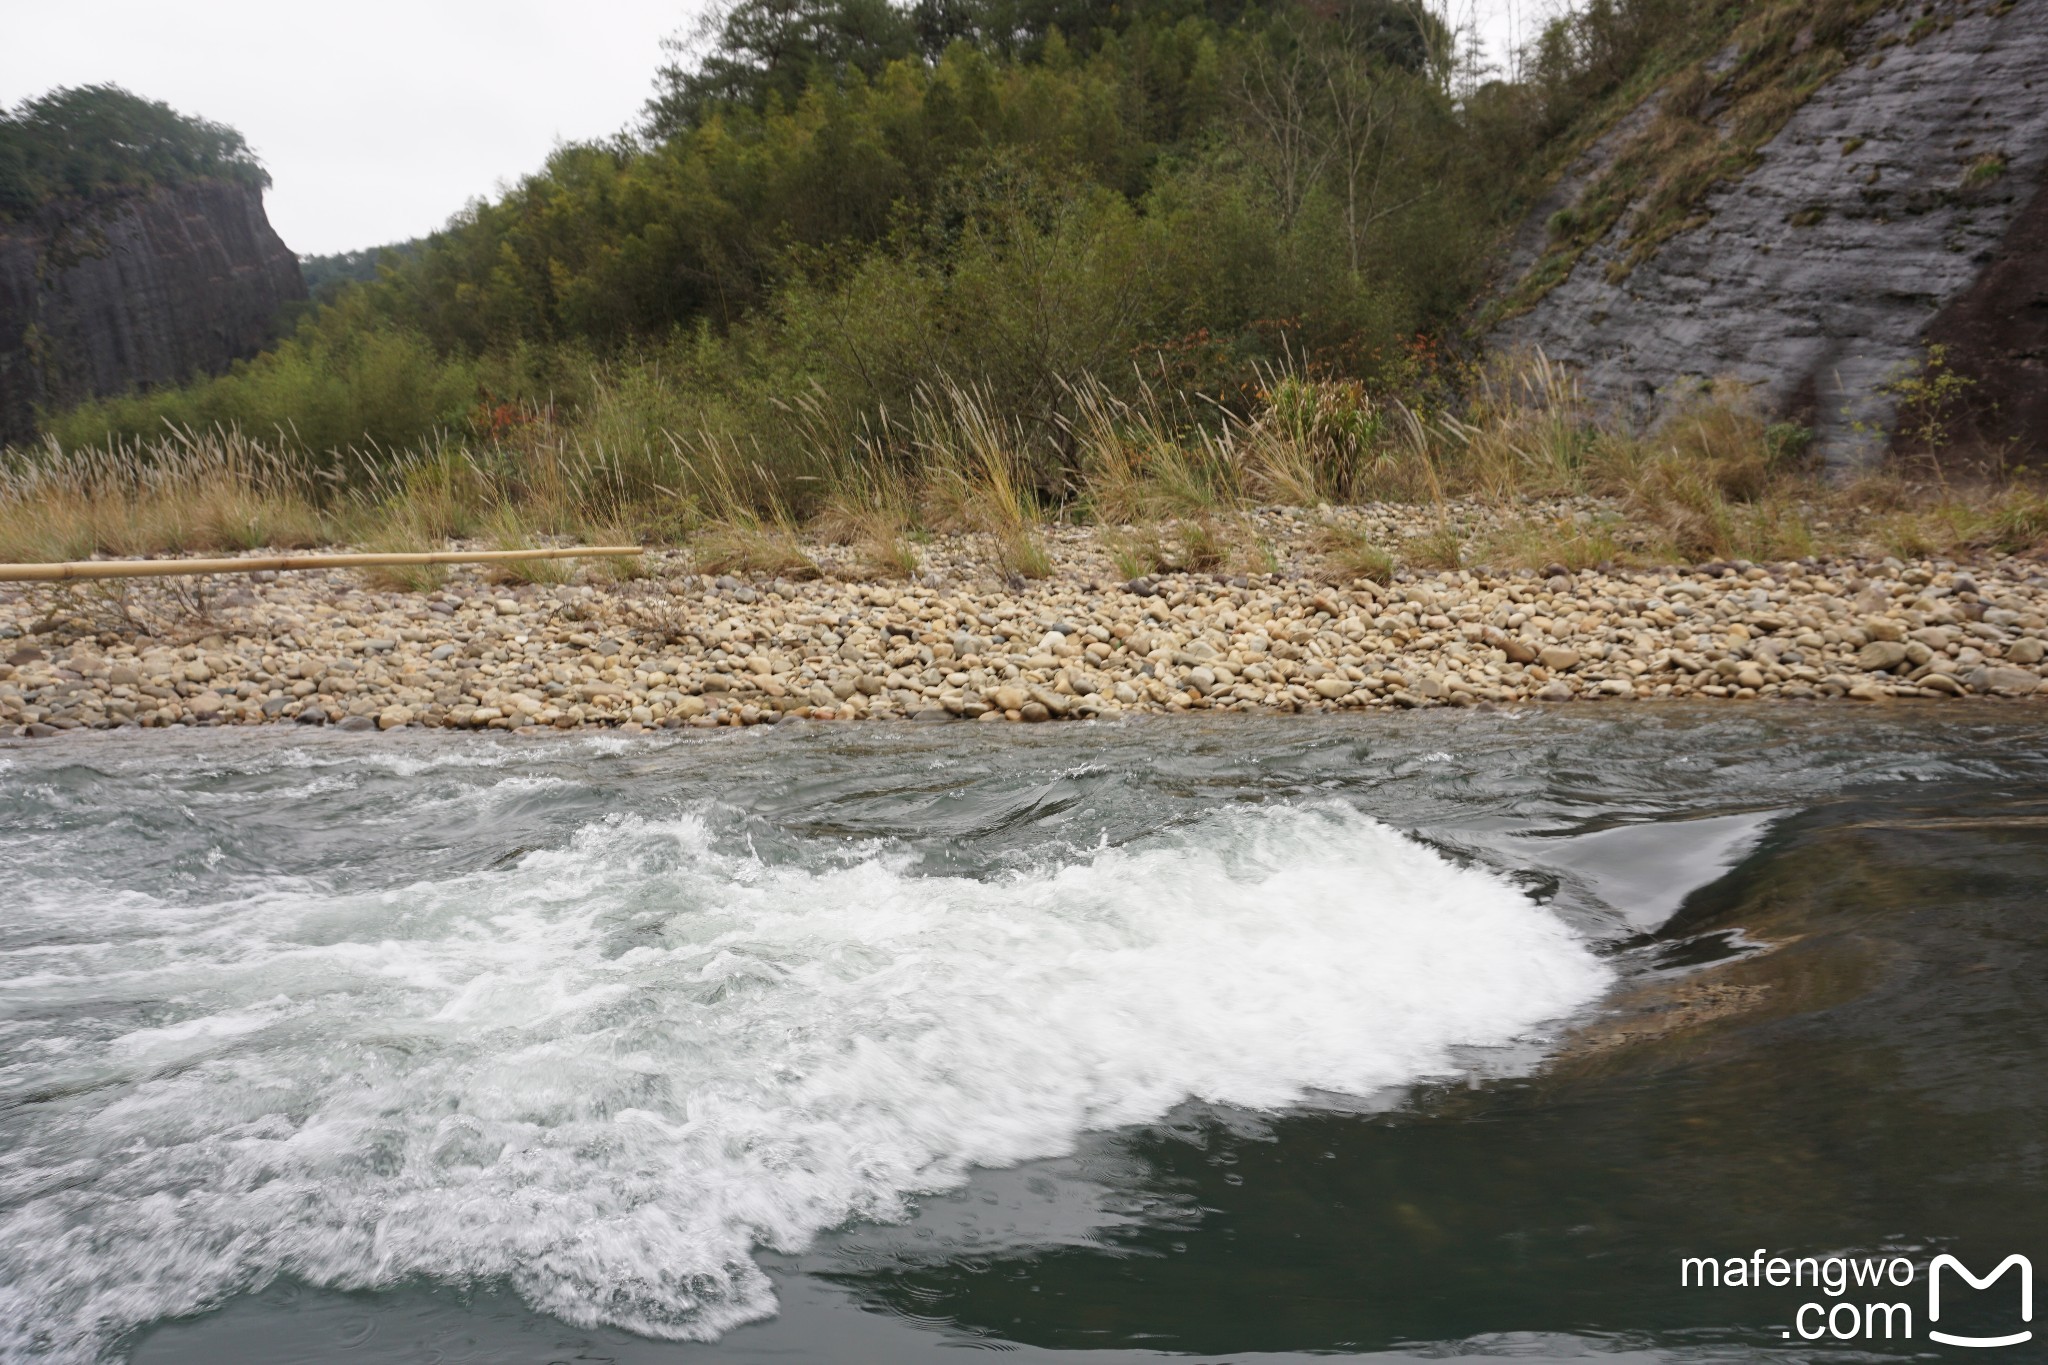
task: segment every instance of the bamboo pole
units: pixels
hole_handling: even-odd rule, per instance
[[[0,564],[0,582],[44,582],[229,573],[469,563],[496,563],[527,560],[638,555],[644,552],[638,545],[464,552],[301,554],[211,559],[96,561],[30,564]]]

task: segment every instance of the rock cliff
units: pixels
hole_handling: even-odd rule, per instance
[[[1714,187],[1685,228],[1637,263],[1625,260],[1626,214],[1546,292],[1533,288],[1553,215],[1574,205],[1629,140],[1643,136],[1673,85],[1621,120],[1562,175],[1506,253],[1507,299],[1520,311],[1490,329],[1492,347],[1536,347],[1578,369],[1590,396],[1645,426],[1701,382],[1727,376],[1749,383],[1773,414],[1808,426],[1831,467],[1851,469],[1871,461],[1889,444],[1898,413],[1888,385],[1923,362],[1928,342],[1945,344],[1953,369],[1967,379],[1977,435],[2031,458],[2048,448],[2048,170],[2048,0],[1943,0],[1879,8],[1843,40],[1844,62],[1761,147],[1748,172]],[[1750,55],[1731,48],[1707,64],[1710,72],[1730,70]]]
[[[296,259],[269,224],[256,186],[213,179],[191,182],[91,205],[52,204],[26,220],[0,226],[0,442],[23,440],[33,433],[35,410],[220,371],[235,359],[253,355],[273,339],[283,305],[307,296]]]

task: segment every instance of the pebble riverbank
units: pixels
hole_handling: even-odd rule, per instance
[[[919,582],[762,580],[692,574],[682,553],[649,552],[640,579],[506,585],[463,571],[426,593],[373,589],[348,571],[213,578],[210,599],[157,579],[111,595],[12,589],[0,597],[0,735],[46,739],[74,729],[276,723],[512,729],[749,725],[788,718],[1028,721],[1181,711],[1288,711],[1634,699],[2022,698],[2048,693],[2048,569],[2027,558],[1972,564],[1884,559],[1611,571],[1413,574],[1386,585],[1307,572],[1247,576],[1181,574],[1118,582],[1093,531],[1060,527],[1046,533],[1055,573],[1043,580],[998,582],[969,538],[927,553]]]

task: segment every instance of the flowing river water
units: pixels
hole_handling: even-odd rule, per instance
[[[1807,1340],[1791,1330],[1812,1289],[1681,1287],[1682,1256],[1961,1257],[1980,1273],[2008,1252],[2048,1255],[2048,718],[2030,708],[1957,705],[1934,711],[1663,707],[1016,727],[801,726],[658,738],[154,733],[0,747],[0,1360],[177,1362],[924,1361],[985,1347],[1023,1358],[1267,1360],[1330,1354],[1663,1361],[1886,1359],[1943,1350],[1925,1340]],[[1942,1327],[2012,1315],[1989,1299],[1950,1306]]]

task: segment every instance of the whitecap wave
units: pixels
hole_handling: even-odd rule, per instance
[[[287,883],[231,902],[138,914],[133,896],[30,907],[70,921],[64,941],[0,959],[0,1132],[0,1355],[89,1359],[122,1331],[288,1274],[340,1288],[376,1287],[412,1277],[503,1282],[562,1319],[676,1338],[708,1338],[774,1310],[756,1249],[797,1250],[819,1231],[856,1219],[897,1220],[916,1195],[957,1185],[974,1169],[1066,1153],[1084,1132],[1151,1120],[1189,1099],[1270,1109],[1319,1091],[1365,1093],[1455,1071],[1458,1048],[1512,1044],[1597,996],[1609,971],[1565,924],[1497,876],[1457,865],[1381,824],[1334,806],[1236,808],[1169,835],[986,880],[912,875],[910,857],[878,845],[849,860],[837,845],[796,867],[725,846],[699,816],[608,818],[507,867],[356,896]]]

